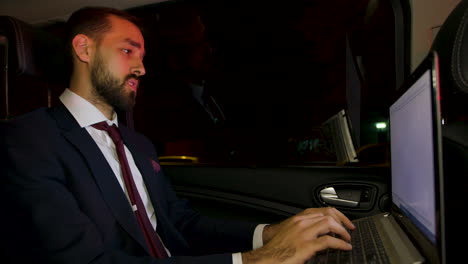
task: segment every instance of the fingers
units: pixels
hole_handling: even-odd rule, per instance
[[[338,217],[340,221],[339,222],[348,228],[354,230],[355,228],[354,224],[341,212],[335,208],[331,208]]]
[[[346,241],[350,241],[351,237],[347,230],[343,226],[336,218],[330,215],[324,215],[320,213],[315,214],[299,215],[292,218],[291,224],[297,226],[299,229],[299,233],[304,233],[309,239],[314,239],[320,236],[326,235],[330,233],[334,233]]]
[[[324,208],[310,208],[303,211],[300,215],[315,215],[319,214],[326,215],[333,217],[337,222],[345,226],[349,229],[354,230],[355,228],[354,224],[341,212],[335,208],[331,207],[326,207]]]
[[[309,222],[310,224],[307,229],[302,231],[300,236],[304,239],[299,248],[298,255],[304,256],[304,259],[309,259],[320,251],[328,249],[351,250],[352,246],[349,242],[351,237],[344,227],[340,224],[336,222],[334,218],[330,216],[320,216],[320,217],[305,219],[304,222]],[[338,235],[336,238],[328,234],[331,232]]]
[[[351,250],[352,246],[346,241],[350,241],[351,237],[350,235],[339,220],[338,214],[333,215],[325,215],[326,211],[322,210],[313,210],[296,215],[276,226],[278,230],[273,238],[264,247],[265,250],[275,252],[294,252],[283,259],[285,260],[280,263],[303,263],[319,251],[329,248],[344,250]],[[334,237],[330,236],[329,233],[334,233],[338,236]]]
[[[321,232],[316,234],[317,235],[325,235],[330,233],[334,233],[342,238],[347,241],[351,241],[351,237],[347,230],[339,223],[329,216],[327,217],[326,217],[316,224],[319,227],[314,230],[317,232]]]
[[[316,238],[320,236],[326,235],[330,233],[334,233],[343,239],[347,241],[351,241],[351,237],[347,230],[332,217],[330,216],[322,216],[324,217],[319,217],[302,220],[304,225],[308,225],[306,230],[304,231],[307,236],[311,238]]]
[[[325,250],[330,248],[342,250],[352,250],[352,245],[341,239],[330,236],[323,236],[314,240],[313,243],[310,243],[310,252],[317,252]]]
[[[325,220],[330,226],[331,230],[327,230],[325,233],[333,232],[341,236],[343,239],[350,240],[350,236],[348,232],[343,228],[343,225],[350,229],[354,229],[354,226],[350,220],[343,214],[336,209],[328,207],[329,208],[308,209],[297,215],[292,218],[292,223],[297,223],[302,226],[305,227],[312,225],[320,221]],[[320,234],[323,235],[324,233]]]

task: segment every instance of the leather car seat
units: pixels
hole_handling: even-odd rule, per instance
[[[468,1],[461,1],[449,15],[441,27],[433,43],[432,48],[439,54],[440,75],[440,79],[442,91],[442,110],[445,121],[448,123],[468,120],[468,107],[465,106],[468,101],[468,7]]]
[[[0,16],[0,46],[2,56],[1,67],[5,70],[2,74],[2,82],[0,85],[0,119],[7,119],[30,111],[39,107],[49,107],[55,103],[58,98],[58,94],[62,91],[65,86],[66,75],[65,70],[65,62],[62,41],[57,37],[40,29],[38,29],[18,19],[8,16]]]
[[[467,214],[468,204],[464,195],[468,190],[468,89],[468,1],[462,0],[449,15],[441,27],[433,43],[432,47],[439,55],[441,94],[441,107],[445,124],[442,129],[443,137],[442,142],[443,146],[444,190],[445,205],[447,263],[456,263],[466,258],[463,253],[465,249],[463,243],[457,242],[458,238],[467,236],[466,221],[461,215]]]

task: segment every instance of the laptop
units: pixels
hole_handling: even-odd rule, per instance
[[[325,135],[325,138],[329,139],[333,144],[333,148],[336,155],[338,164],[345,164],[359,162],[354,144],[354,141],[352,137],[350,117],[346,110],[342,109],[336,114],[327,120],[322,124],[322,129]]]
[[[355,231],[351,231],[353,250],[349,251],[328,250],[319,254],[307,262],[310,263],[445,263],[445,245],[442,174],[441,122],[439,100],[438,58],[436,52],[431,52],[405,83],[399,91],[399,95],[389,108],[390,124],[391,158],[391,177],[392,207],[390,212],[354,220],[353,222],[357,227]]]

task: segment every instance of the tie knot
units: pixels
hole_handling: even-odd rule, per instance
[[[109,126],[106,121],[103,121],[92,125],[92,127],[96,128],[97,129],[107,131],[109,130]]]
[[[99,130],[107,131],[109,135],[113,141],[115,145],[122,143],[122,139],[118,127],[114,124],[111,126],[108,125],[106,121],[103,121],[92,125],[92,127],[93,127]]]

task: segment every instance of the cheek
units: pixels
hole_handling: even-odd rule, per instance
[[[122,59],[116,59],[118,58],[109,61],[109,63],[108,68],[109,66],[109,71],[112,72],[113,75],[118,78],[123,78],[129,74],[129,70],[128,65],[126,61]]]

